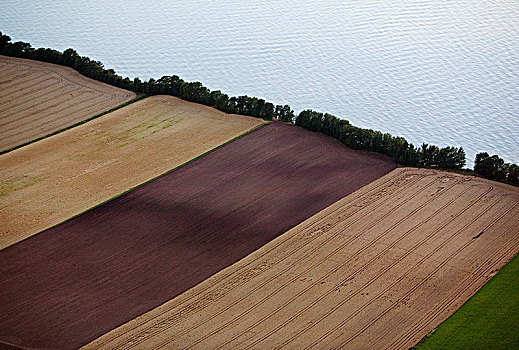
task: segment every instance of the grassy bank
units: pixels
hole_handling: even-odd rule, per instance
[[[441,349],[519,349],[519,256],[517,256],[504,267],[477,293],[451,317],[438,327],[435,331],[414,348],[418,350]]]

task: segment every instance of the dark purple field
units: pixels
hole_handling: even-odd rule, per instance
[[[70,349],[80,347],[103,334],[167,301],[252,252],[279,235],[345,196],[394,169],[397,165],[389,158],[381,155],[348,149],[330,138],[292,126],[271,124],[233,142],[175,171],[56,227],[50,229],[0,252],[0,343],[28,347]]]

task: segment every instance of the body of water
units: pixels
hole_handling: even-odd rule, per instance
[[[439,0],[421,1],[374,0],[344,1],[264,0],[181,1],[93,0],[89,1],[39,0],[3,0],[0,4],[0,30],[16,40],[31,42],[35,47],[49,47],[61,50],[72,47],[81,54],[103,62],[123,76],[147,78],[176,74],[189,81],[200,81],[210,89],[219,89],[230,95],[249,95],[263,98],[277,104],[290,104],[296,112],[308,108],[330,113],[348,120],[355,125],[403,136],[417,145],[424,142],[465,147],[468,165],[472,167],[475,154],[481,151],[498,154],[508,162],[519,162],[519,4],[516,0],[500,1]]]

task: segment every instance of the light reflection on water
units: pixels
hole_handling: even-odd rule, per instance
[[[0,30],[18,40],[31,42],[35,47],[45,46],[63,50],[71,46],[81,54],[103,62],[124,76],[145,78],[176,74],[187,80],[201,80],[206,86],[234,95],[246,94],[261,97],[276,103],[289,103],[297,112],[305,108],[330,112],[355,124],[403,136],[415,144],[424,142],[465,147],[470,167],[476,152],[483,151],[498,154],[507,161],[519,163],[519,3],[513,0],[496,2],[454,1],[413,1],[377,0],[309,2],[294,0],[256,2],[237,0],[183,2],[122,0],[63,1],[36,0],[24,1],[5,0],[0,3]]]

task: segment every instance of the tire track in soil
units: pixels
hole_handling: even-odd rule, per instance
[[[441,307],[430,311],[417,321],[410,330],[409,335],[401,339],[397,339],[389,345],[389,348],[402,348],[407,343],[411,342],[413,334],[422,333],[427,326],[442,313],[453,305],[458,297],[467,292],[478,280],[470,277],[475,276],[479,278],[484,278],[488,273],[494,269],[494,266],[490,264],[493,260],[500,260],[504,257],[515,254],[519,248],[519,242],[514,238],[509,240],[510,245],[504,245],[499,249],[493,253],[478,267],[476,271],[468,275],[466,280],[459,284],[462,285],[468,282],[468,284],[463,290],[455,290],[443,298],[440,303]],[[384,337],[387,333],[382,335],[375,341],[378,341]],[[506,232],[512,231],[513,227],[512,225]],[[519,225],[518,221],[515,226]],[[486,266],[485,270],[482,268]]]
[[[366,263],[357,269],[332,288],[327,292],[320,295],[318,299],[313,302],[296,314],[290,317],[290,319],[281,324],[284,326],[287,325],[327,296],[334,292],[340,286],[364,271],[370,265],[393,247],[399,242],[417,229],[422,223],[416,225],[397,240],[373,257]],[[344,304],[355,296],[364,288],[368,286],[392,267],[398,264],[405,256],[386,267],[386,268],[378,275],[361,287],[361,289],[347,299],[344,300]],[[286,343],[294,339],[302,333],[319,324],[324,318],[315,320],[311,327],[306,328],[287,340]],[[263,336],[262,339],[246,347],[247,349],[252,347],[284,327],[278,326],[272,331]],[[424,221],[428,221],[446,207],[454,202],[455,198],[447,203]],[[371,241],[372,244],[366,246],[358,252],[357,256],[375,244],[382,237],[378,237],[376,241]],[[318,280],[311,286],[312,288],[317,286],[328,276],[325,276]],[[271,317],[281,310],[279,309],[268,316]],[[383,236],[393,229],[391,228],[383,233],[381,236]],[[342,264],[337,270],[347,265],[348,264]],[[283,343],[281,347],[285,346],[287,344]],[[398,223],[393,227],[398,227]],[[348,262],[352,260],[349,258]]]
[[[301,315],[304,312],[308,310],[349,280],[361,273],[374,262],[394,247],[405,238],[422,226],[424,223],[429,221],[444,210],[447,207],[454,203],[459,198],[454,198],[437,210],[425,220],[417,224],[407,231],[396,240],[385,248],[366,263],[347,276],[339,283],[322,295],[316,300],[303,309],[298,313],[292,316],[280,326],[266,335],[260,340],[246,347],[246,349],[251,348],[258,343],[278,331]],[[412,251],[408,251],[391,264],[387,266],[355,292],[335,307],[338,308],[356,296],[365,288],[381,277],[385,273],[405,259]],[[281,344],[280,347],[284,347],[301,334],[316,326],[335,309],[333,309],[328,314],[313,322],[311,326],[304,328]],[[425,244],[427,240],[433,237],[437,232],[450,223],[450,221],[428,235],[425,239],[420,242],[420,245]],[[471,207],[469,206],[455,216],[455,219]],[[467,188],[462,194],[466,193],[471,188]],[[490,190],[480,196],[482,197],[492,190]],[[363,251],[371,247],[371,245],[366,247]],[[317,282],[314,287],[318,285]]]
[[[343,348],[350,342],[369,328],[370,324],[371,325],[391,310],[408,297],[417,289],[424,284],[435,274],[444,266],[461,252],[469,246],[474,243],[474,240],[469,240],[471,241],[466,242],[463,246],[459,248],[439,265],[417,284],[403,296],[395,302],[393,304],[390,308],[385,309],[380,315],[371,322],[345,341],[340,344],[339,348]],[[441,248],[438,248],[425,257],[413,266],[418,266],[439,250]],[[509,211],[515,207],[515,205],[497,219],[492,223],[486,226],[485,229],[487,229],[504,216]],[[443,245],[444,245],[455,237],[454,233]],[[379,293],[379,295],[374,299],[378,299],[383,293]],[[475,218],[471,223],[475,222],[478,218]],[[491,209],[490,205],[485,212]],[[498,198],[493,204],[497,203],[499,200]],[[462,231],[461,228],[456,234]],[[394,285],[392,283],[391,287]],[[370,304],[368,303],[366,307]],[[304,349],[308,349],[308,347]]]
[[[40,116],[46,114],[55,115],[69,110],[71,106],[69,105],[56,110],[54,108],[67,103],[72,102],[75,107],[86,104],[88,105],[79,109],[75,109],[75,113],[80,113],[88,109],[92,108],[92,103],[103,98],[104,97],[100,95],[93,97],[89,96],[89,92],[85,92],[77,97],[66,100],[62,102],[56,102],[47,107],[39,109],[25,115],[10,123],[11,124],[24,119],[24,122],[6,129],[3,132],[7,132],[19,129],[28,125],[31,129],[38,128],[43,125],[47,125],[59,121],[62,117],[57,117],[50,120],[45,120],[38,124],[34,125],[34,120],[39,120]],[[10,135],[11,137],[19,135],[27,131],[27,127],[26,129]]]
[[[0,123],[0,126],[5,126],[16,122],[24,119],[23,111],[24,112],[45,103],[45,101],[41,102],[42,98],[44,100],[48,97],[52,99],[54,94],[57,92],[62,95],[64,93],[70,96],[70,94],[82,89],[79,87],[65,90],[60,86],[57,87],[47,91],[45,91],[40,94],[32,95],[30,100],[21,101],[18,103],[10,107],[4,109],[4,112],[7,113],[12,109],[16,109],[16,113],[10,113],[11,117],[18,114],[22,114],[22,116],[12,120],[8,120],[8,121],[4,123]],[[53,106],[60,104],[50,105]],[[27,106],[30,102],[31,104]]]

